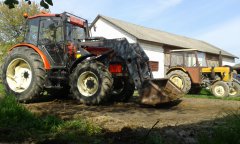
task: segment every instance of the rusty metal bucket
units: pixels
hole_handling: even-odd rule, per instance
[[[140,90],[139,89],[139,94],[141,99],[141,103],[143,104],[150,105],[158,105],[158,104],[170,102],[178,99],[184,96],[184,94],[182,90],[180,89],[173,83],[168,79],[154,79],[150,80],[145,80],[142,86],[144,87]]]

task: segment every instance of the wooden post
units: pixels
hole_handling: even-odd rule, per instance
[[[219,55],[219,67],[222,67],[222,52],[220,50]]]

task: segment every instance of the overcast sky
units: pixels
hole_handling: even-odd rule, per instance
[[[53,0],[54,6],[50,8],[52,13],[60,13],[64,11],[70,12],[87,19],[91,22],[99,14],[123,20],[129,22],[147,27],[153,28],[172,33],[181,35],[206,41],[239,57],[240,57],[240,0]],[[240,60],[236,61],[240,62]]]

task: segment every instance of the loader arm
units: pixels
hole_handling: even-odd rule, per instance
[[[148,57],[142,48],[137,43],[131,44],[124,38],[114,39],[105,39],[101,38],[97,39],[97,37],[94,42],[92,41],[88,41],[80,43],[78,47],[82,47],[80,46],[87,47],[101,47],[110,48],[115,51],[116,56],[120,57],[126,64],[129,72],[130,77],[132,78],[137,89],[141,89],[143,84],[144,80],[153,78],[152,72],[150,69],[149,63],[149,59]]]
[[[129,73],[130,77],[132,78],[137,89],[141,89],[144,81],[153,78],[152,72],[150,69],[149,63],[149,59],[145,52],[144,51],[140,46],[138,43],[131,44],[124,38],[120,38],[122,39],[105,39],[103,42],[104,47],[109,47],[113,49],[116,53],[116,55],[121,57],[125,62],[127,66]]]

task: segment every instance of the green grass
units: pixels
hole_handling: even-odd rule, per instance
[[[0,95],[4,96],[5,94],[4,87],[0,82]]]
[[[43,117],[37,116],[32,113],[28,110],[21,104],[16,101],[14,96],[7,95],[0,100],[0,142],[18,142],[33,141],[37,142],[50,141],[54,141],[58,143],[66,143],[71,142],[80,143],[78,142],[87,143],[95,143],[99,141],[98,135],[102,132],[101,128],[81,118],[76,119],[68,121],[64,121],[59,118],[55,116],[48,115]],[[0,84],[0,90],[2,94],[2,87]]]
[[[230,97],[220,98],[213,96],[209,90],[203,89],[202,89],[200,93],[201,94],[194,95],[196,94],[189,94],[184,97],[191,98],[197,98],[212,99],[216,99],[227,100],[231,100],[240,101],[240,97]]]
[[[240,142],[240,112],[238,111],[234,112],[229,112],[221,121],[222,124],[214,127],[212,129],[212,133],[202,133],[199,137],[199,143],[202,144],[239,144]]]

